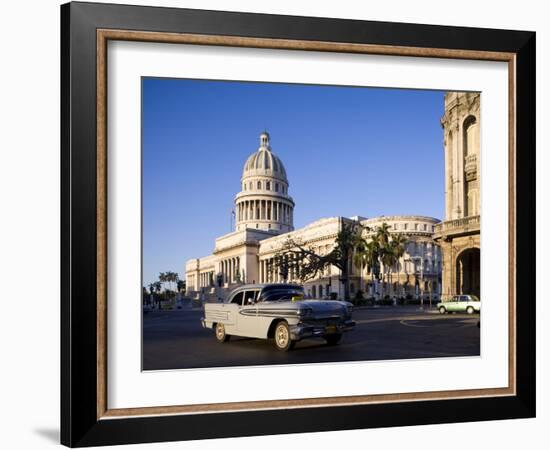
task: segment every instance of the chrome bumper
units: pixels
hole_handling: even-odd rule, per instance
[[[347,320],[335,325],[315,325],[304,323],[302,323],[289,327],[292,340],[299,340],[311,337],[321,337],[332,334],[340,334],[353,329],[355,325],[355,321],[351,320]]]

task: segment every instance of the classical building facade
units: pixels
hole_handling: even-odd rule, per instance
[[[391,233],[407,234],[408,240],[404,254],[391,270],[391,281],[372,276],[367,267],[356,267],[352,262],[352,275],[350,281],[350,293],[353,298],[359,290],[366,296],[377,297],[388,296],[438,296],[440,292],[441,258],[439,246],[433,240],[434,229],[439,220],[431,217],[415,216],[395,216],[368,218],[358,216],[350,218],[338,217],[323,218],[295,231],[293,221],[295,203],[289,193],[289,184],[283,163],[272,151],[269,134],[265,132],[260,135],[260,147],[245,162],[241,179],[241,191],[235,196],[235,231],[217,238],[212,255],[187,261],[185,267],[188,295],[211,299],[225,296],[229,290],[242,283],[284,282],[273,263],[273,258],[289,238],[299,242],[320,254],[329,253],[333,248],[338,233],[345,222],[358,221],[365,227],[365,238],[369,238],[382,223],[388,223]],[[333,296],[342,297],[344,288],[340,278],[340,271],[335,267],[327,267],[323,273],[303,283],[307,294],[312,297],[329,298]],[[289,273],[286,281],[299,282],[295,273]],[[388,268],[381,267],[380,273],[388,273]]]
[[[445,112],[441,122],[444,132],[445,170],[445,220],[436,226],[434,238],[443,251],[442,293],[447,295],[458,294],[480,294],[480,138],[480,93],[470,93],[448,92],[445,96]]]

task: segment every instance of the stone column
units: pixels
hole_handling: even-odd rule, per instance
[[[260,280],[261,283],[265,283],[266,281],[266,262],[265,260],[261,260],[261,276]]]
[[[230,259],[227,259],[226,262],[226,273],[227,283],[230,284],[231,284],[231,276]]]
[[[449,133],[447,128],[445,128],[445,132],[447,133],[444,152],[445,164],[445,220],[452,220],[452,172],[452,142],[453,140],[452,133]]]

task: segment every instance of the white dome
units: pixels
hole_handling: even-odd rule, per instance
[[[276,234],[293,231],[293,219],[294,201],[288,193],[289,185],[285,169],[280,159],[272,153],[269,140],[269,134],[264,131],[260,136],[260,146],[257,151],[248,157],[244,165],[241,182],[242,190],[235,196],[236,230],[255,229],[262,230]]]
[[[269,135],[267,132],[263,132],[260,136],[260,146],[256,152],[249,156],[244,165],[242,178],[244,179],[255,176],[266,176],[278,179],[287,183],[286,171],[283,164],[279,158],[272,153],[269,140]]]

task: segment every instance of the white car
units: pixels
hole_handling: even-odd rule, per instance
[[[480,313],[481,303],[478,297],[474,295],[454,295],[437,303],[437,308],[441,314],[457,312],[471,314],[475,312]]]
[[[292,284],[256,284],[242,286],[231,292],[224,303],[207,303],[204,307],[204,316],[201,320],[203,327],[214,329],[216,339],[220,342],[227,342],[231,336],[236,336],[266,339],[273,339],[276,348],[283,351],[290,350],[298,340],[311,337],[322,337],[331,345],[338,344],[344,332],[353,329],[355,322],[351,319],[352,303],[333,300],[305,300],[303,287]]]

